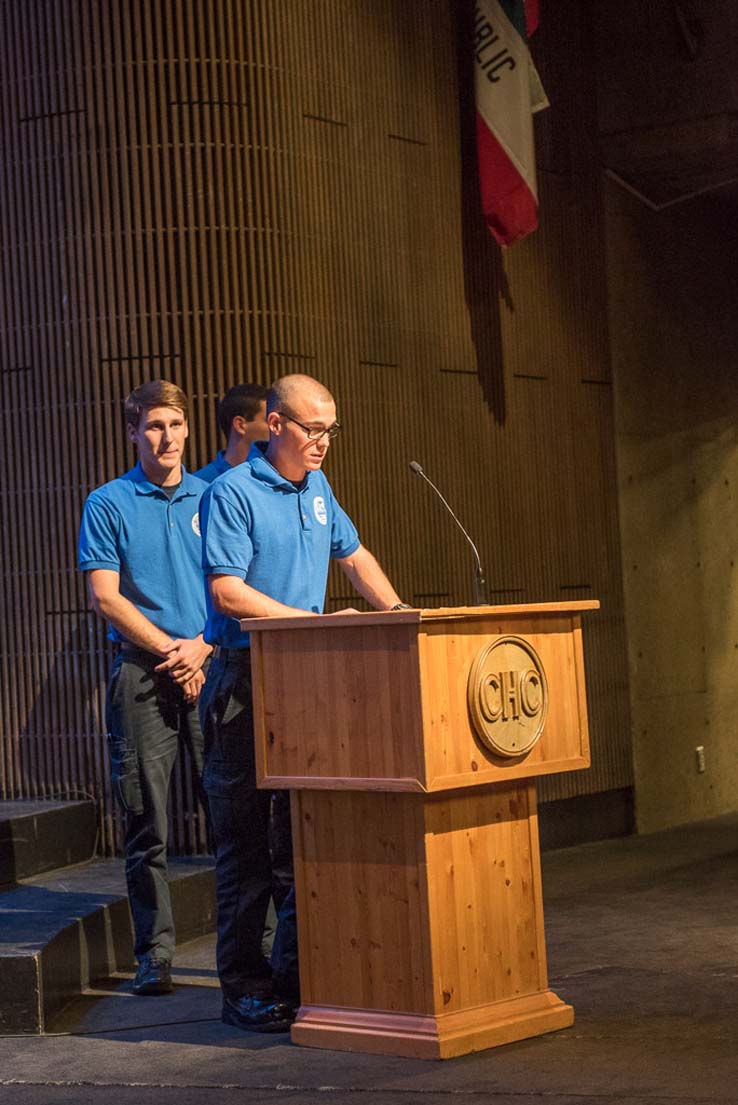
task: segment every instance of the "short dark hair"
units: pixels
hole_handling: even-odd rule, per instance
[[[240,416],[252,422],[258,414],[260,405],[265,401],[268,393],[267,388],[261,385],[252,383],[237,384],[228,390],[219,404],[217,411],[217,419],[219,427],[227,439],[235,416]]]
[[[154,380],[143,384],[132,391],[125,401],[124,408],[126,422],[138,427],[142,411],[160,407],[165,407],[181,410],[186,418],[188,414],[188,398],[178,385],[164,380]]]

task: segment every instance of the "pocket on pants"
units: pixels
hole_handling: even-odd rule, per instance
[[[123,708],[121,682],[121,666],[116,664],[110,680],[106,705],[106,723],[112,787],[114,795],[124,811],[136,815],[143,813],[143,798],[139,770],[138,755],[134,739],[123,723]]]

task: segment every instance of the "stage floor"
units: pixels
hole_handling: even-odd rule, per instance
[[[130,976],[119,976],[72,1004],[45,1037],[0,1038],[0,1097],[5,1105],[116,1104],[147,1105],[222,1105],[242,1101],[252,1105],[347,1105],[452,1105],[456,1103],[493,1102],[497,1105],[608,1105],[614,1103],[661,1105],[738,1102],[738,816],[664,833],[586,845],[543,854],[549,974],[552,990],[575,1007],[576,1021],[571,1029],[454,1060],[433,1062],[301,1049],[284,1036],[256,1036],[222,1025],[212,936],[181,946],[175,965],[176,993],[169,997],[140,999],[130,995]]]

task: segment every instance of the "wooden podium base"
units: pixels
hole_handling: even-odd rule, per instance
[[[573,1010],[548,989],[534,784],[523,782],[430,795],[359,792],[303,791],[293,796],[296,885],[299,927],[302,1006],[292,1030],[293,1042],[309,1046],[427,1058],[448,1058],[567,1027],[573,1023]]]
[[[498,1002],[457,1013],[428,1016],[309,1005],[302,1005],[291,1031],[292,1041],[299,1045],[343,1051],[393,1055],[398,1057],[428,1059],[446,1059],[505,1044],[571,1026],[574,1020],[574,1010],[549,991]]]

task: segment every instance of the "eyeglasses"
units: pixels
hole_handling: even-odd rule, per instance
[[[303,424],[293,417],[280,410],[280,416],[298,425],[305,433],[308,439],[312,441],[317,441],[321,440],[323,436],[327,435],[329,439],[333,439],[341,433],[342,427],[337,422],[327,428],[312,427]]]

